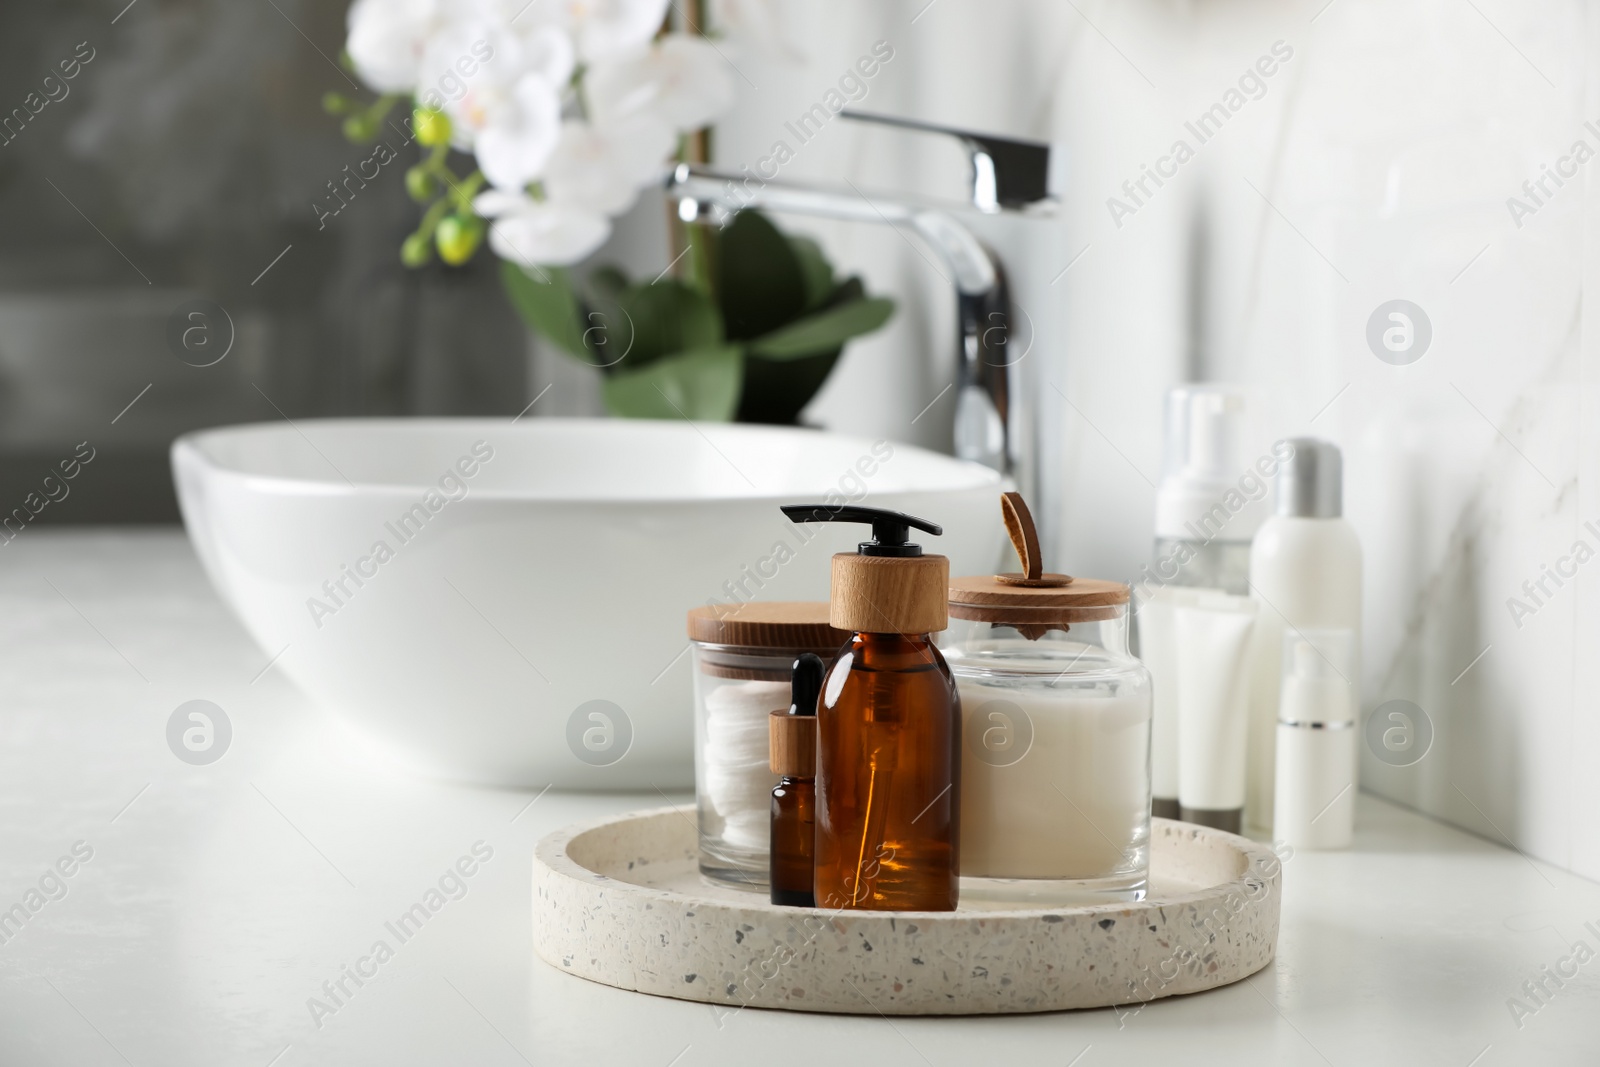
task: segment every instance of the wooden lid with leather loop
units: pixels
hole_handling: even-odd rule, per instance
[[[1038,537],[1032,517],[1021,495],[1013,492],[1001,495],[1002,517],[1022,565],[1021,572],[957,578],[950,582],[948,612],[952,618],[1010,626],[1030,640],[1036,640],[1052,629],[1068,630],[1071,624],[1117,618],[1123,614],[1131,592],[1125,583],[1050,573],[1043,570]]]

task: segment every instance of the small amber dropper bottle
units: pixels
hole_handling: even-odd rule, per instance
[[[952,676],[931,635],[946,628],[948,619],[949,561],[908,541],[911,527],[939,535],[941,527],[902,513],[857,506],[792,506],[781,509],[795,522],[860,522],[873,524],[873,539],[833,558],[829,623],[854,635],[828,671],[817,713],[815,903],[825,909],[953,911],[958,904],[960,708]]]
[[[793,664],[791,687],[792,704],[786,711],[776,710],[770,714],[770,769],[782,777],[771,794],[770,885],[773,904],[813,907],[816,738],[816,709],[825,670],[823,662],[816,654],[804,653]]]

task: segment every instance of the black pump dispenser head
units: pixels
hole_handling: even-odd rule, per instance
[[[861,506],[789,505],[780,509],[793,522],[847,522],[872,524],[873,540],[858,544],[858,554],[866,556],[899,557],[917,557],[923,554],[922,546],[909,541],[910,529],[915,528],[936,536],[942,535],[942,526],[901,512]]]
[[[793,662],[791,678],[791,705],[788,710],[789,716],[815,716],[825,674],[825,666],[821,658],[813,653],[803,653]]]

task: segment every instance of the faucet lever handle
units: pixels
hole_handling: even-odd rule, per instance
[[[1052,147],[1046,143],[948,127],[907,118],[846,110],[839,113],[847,119],[957,138],[967,150],[972,168],[972,201],[978,209],[987,213],[996,213],[1003,209],[1021,209],[1037,203],[1053,201],[1049,183]]]

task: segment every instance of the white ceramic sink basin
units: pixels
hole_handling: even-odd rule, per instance
[[[830,555],[870,536],[863,526],[807,526],[808,544],[778,510],[779,503],[861,501],[914,513],[945,525],[945,536],[923,538],[929,550],[949,555],[953,574],[991,572],[1002,548],[997,473],[909,446],[793,429],[616,420],[417,419],[308,421],[227,427],[185,435],[172,445],[174,476],[188,534],[214,586],[278,668],[377,746],[428,774],[502,785],[664,789],[692,782],[692,714],[684,612],[707,601],[827,599]],[[580,740],[592,724],[614,720],[611,747],[597,754]]]

